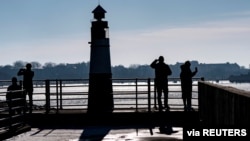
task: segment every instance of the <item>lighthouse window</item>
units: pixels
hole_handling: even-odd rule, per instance
[[[109,29],[107,28],[103,29],[105,30],[105,38],[109,38]]]

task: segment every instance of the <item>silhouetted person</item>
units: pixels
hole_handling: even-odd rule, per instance
[[[17,98],[22,98],[23,96],[22,90],[21,92],[20,90],[22,89],[20,85],[17,84],[17,78],[15,77],[12,78],[12,83],[7,89],[6,100],[8,100],[8,106],[10,107],[23,106],[22,100],[17,100]],[[12,115],[15,114],[15,111],[20,114],[21,113],[21,109],[16,109],[18,110],[12,110],[8,112]]]
[[[164,108],[165,107],[168,111],[170,108],[168,105],[168,75],[171,75],[172,73],[172,72],[169,66],[165,63],[164,62],[164,57],[162,56],[160,56],[159,59],[154,60],[151,64],[150,66],[154,69],[155,69],[155,84],[157,92],[157,97],[159,108],[160,113],[163,109]],[[163,108],[161,99],[162,99],[162,90],[164,94],[164,106]]]
[[[195,71],[192,72],[190,68],[191,64],[190,61],[186,61],[182,66],[181,64],[181,71],[180,75],[181,81],[182,97],[184,106],[184,110],[187,111],[191,111],[193,110],[191,106],[192,105],[191,101],[192,97],[192,77],[195,76],[198,71],[197,67],[195,67]]]
[[[23,68],[18,71],[18,76],[23,75],[23,87],[25,91],[25,95],[28,95],[29,99],[29,112],[32,113],[33,99],[33,82],[34,72],[31,70],[32,66],[29,62],[27,65],[26,63],[26,69],[23,69]]]

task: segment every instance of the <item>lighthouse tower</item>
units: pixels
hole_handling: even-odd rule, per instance
[[[91,34],[91,40],[90,44],[91,50],[90,59],[89,82],[89,87],[88,108],[88,112],[96,113],[97,112],[109,112],[113,110],[113,101],[112,78],[111,66],[110,53],[110,47],[108,33],[108,23],[109,22],[101,20],[106,17],[105,16],[106,11],[99,5],[91,12],[94,14],[94,21],[92,21]]]

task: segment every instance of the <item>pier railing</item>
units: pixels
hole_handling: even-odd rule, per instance
[[[64,109],[78,109],[87,110],[88,102],[88,79],[62,79],[58,80],[34,80],[33,83],[34,87],[33,98],[34,110],[43,111],[49,112],[50,110],[54,110],[58,111]],[[149,112],[157,110],[157,94],[153,78],[141,79],[134,78],[136,79],[112,79],[113,89],[114,111],[125,110],[129,111],[129,110],[137,112],[140,111],[145,111]],[[183,110],[183,102],[181,96],[181,84],[179,78],[169,78],[169,105],[172,110]],[[193,83],[193,96],[192,103],[194,108],[198,110],[198,80],[201,78],[194,78]],[[7,86],[12,82],[9,81],[0,81],[0,100],[3,101],[5,100]],[[28,96],[27,101],[28,103]]]
[[[17,90],[13,91],[8,91],[8,96],[5,95],[7,94],[2,92],[0,93],[2,97],[4,93],[5,97],[8,97],[3,101],[1,97],[0,106],[0,133],[4,133],[4,132],[16,130],[19,128],[24,126],[26,121],[25,120],[26,107],[25,106],[25,98],[21,96],[24,92],[24,90]],[[2,134],[0,134],[0,139],[2,136]]]
[[[211,83],[202,81],[199,81],[198,86],[199,84],[199,107],[200,119],[204,125],[209,126],[213,126],[230,127],[234,126],[235,127],[241,128],[245,127],[249,128],[250,126],[250,114],[249,110],[250,106],[250,92],[248,91],[241,90],[233,87],[224,86]]]

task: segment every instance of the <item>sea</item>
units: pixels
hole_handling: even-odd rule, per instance
[[[233,82],[233,83],[228,80],[223,80],[219,81],[209,81],[212,83],[224,86],[232,87],[238,89],[246,91],[249,91],[250,93],[250,83],[239,83]]]

